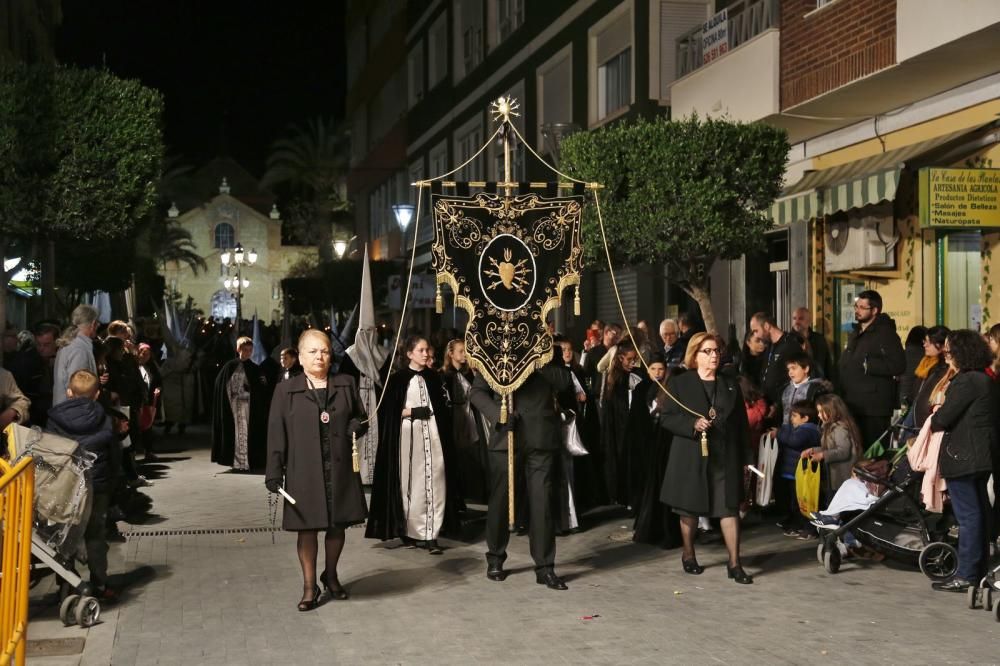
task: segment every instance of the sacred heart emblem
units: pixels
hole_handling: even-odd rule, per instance
[[[531,252],[520,238],[510,234],[499,234],[489,242],[480,257],[480,277],[484,295],[500,310],[510,311],[519,309],[527,302],[535,288],[535,272],[534,259]]]
[[[504,261],[500,262],[497,267],[498,269],[500,278],[503,284],[507,289],[511,289],[515,275],[515,266],[510,262],[512,258],[512,252],[510,248],[506,248],[504,251]]]

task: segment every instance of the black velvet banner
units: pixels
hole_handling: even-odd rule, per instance
[[[435,234],[432,255],[438,284],[449,284],[456,295],[456,302],[469,313],[470,321],[465,337],[467,354],[471,363],[498,393],[506,395],[518,388],[533,370],[551,360],[553,342],[545,323],[546,313],[559,305],[563,288],[579,284],[582,261],[580,230],[583,196],[551,198],[532,193],[507,197],[500,194],[480,193],[469,197],[432,194]]]

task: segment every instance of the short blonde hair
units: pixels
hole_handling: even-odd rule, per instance
[[[721,356],[723,343],[720,337],[714,334],[705,332],[701,332],[693,335],[687,346],[684,359],[684,365],[689,369],[697,369],[697,354],[704,342],[711,340],[716,342]]]
[[[245,336],[239,336],[236,341],[236,349],[237,351],[243,347],[248,345],[251,346],[254,344],[252,338]]]
[[[100,389],[98,377],[92,372],[84,368],[73,373],[68,384],[68,389],[73,397],[95,399]]]
[[[333,350],[329,336],[323,331],[319,329],[311,328],[303,331],[298,339],[296,352],[300,351],[305,341],[309,338],[315,338],[319,340],[322,340],[328,350]]]

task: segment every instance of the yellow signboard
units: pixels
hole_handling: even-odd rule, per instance
[[[1000,228],[1000,169],[943,168],[929,167],[919,170],[919,207],[921,227]]]

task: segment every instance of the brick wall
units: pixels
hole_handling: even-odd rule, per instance
[[[786,109],[895,64],[896,0],[839,0],[809,16],[805,16],[816,8],[816,0],[781,0],[781,43],[780,47],[781,91],[781,109]]]

